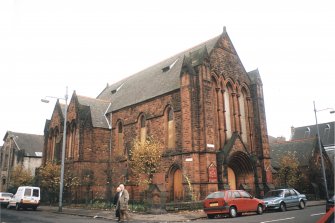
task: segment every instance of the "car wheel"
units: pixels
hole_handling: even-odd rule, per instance
[[[257,214],[261,215],[262,213],[263,215],[263,207],[260,203],[257,207],[257,211],[256,209]]]
[[[20,205],[17,203],[15,207],[15,208],[18,212],[20,209]]]
[[[215,216],[215,214],[207,214],[207,216],[209,219],[213,219]]]
[[[299,207],[300,209],[304,209],[305,207],[305,202],[301,200],[299,203]]]
[[[229,212],[230,217],[234,218],[235,217],[237,216],[237,211],[235,207],[230,207]]]
[[[286,210],[286,206],[284,202],[280,203],[280,209],[279,207],[280,211],[285,212]]]

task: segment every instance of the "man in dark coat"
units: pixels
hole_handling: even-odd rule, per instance
[[[127,221],[129,220],[128,208],[129,194],[127,190],[125,188],[123,184],[120,184],[119,186],[121,190],[120,193],[119,198],[117,204],[117,208],[121,209],[120,210],[120,220],[124,222],[126,217]]]
[[[120,222],[120,210],[118,205],[118,201],[120,196],[121,188],[119,187],[117,187],[115,196],[114,197],[113,203],[116,208],[115,211],[115,215],[118,219],[118,222]]]

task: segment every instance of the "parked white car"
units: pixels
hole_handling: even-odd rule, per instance
[[[8,204],[10,200],[13,196],[13,194],[8,192],[0,192],[0,205],[6,207]]]
[[[31,208],[34,210],[36,210],[40,203],[40,189],[39,187],[27,186],[20,186],[17,190],[16,194],[15,194],[9,202],[7,208],[15,207],[16,210],[20,210],[21,208],[25,209],[27,208]]]

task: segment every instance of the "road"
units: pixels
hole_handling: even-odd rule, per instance
[[[204,218],[191,222],[200,223],[213,223],[217,222],[232,223],[315,223],[325,212],[325,206],[312,206],[302,210],[298,209],[292,209],[285,212],[267,212],[262,215],[252,214],[244,215],[240,217],[234,218],[227,218],[223,217],[216,219],[208,219]],[[19,211],[4,209],[0,209],[0,223],[57,223],[61,222],[68,223],[106,223],[117,222],[114,220],[100,218],[96,218],[58,213],[46,211],[39,210],[35,211],[29,210],[24,211],[24,210]],[[171,222],[168,218],[165,222]],[[144,222],[142,221],[135,221],[131,221],[132,222]]]
[[[42,211],[38,209],[35,211],[29,210],[25,210],[17,211],[13,209],[10,210],[3,208],[0,211],[0,223],[61,223],[59,222],[66,223],[110,223],[114,221],[106,219],[97,218],[95,219],[91,217],[79,216],[64,214],[55,213],[46,211]]]
[[[232,223],[315,223],[321,216],[325,214],[325,206],[323,205],[321,206],[314,206],[308,207],[302,210],[296,208],[290,209],[285,212],[276,212],[278,211],[265,212],[263,215],[251,214],[244,215],[240,217],[232,218],[223,217],[216,219],[199,219],[198,222],[205,223],[213,223],[217,222]]]

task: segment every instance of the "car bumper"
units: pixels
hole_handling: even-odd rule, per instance
[[[279,203],[277,204],[266,204],[264,205],[266,210],[271,209],[273,210],[278,209],[280,208],[280,204]]]
[[[8,205],[9,201],[0,201],[0,205],[4,205],[2,206],[7,205]]]
[[[216,207],[212,207],[204,208],[204,212],[207,214],[218,214],[229,213],[229,206],[220,206]]]

